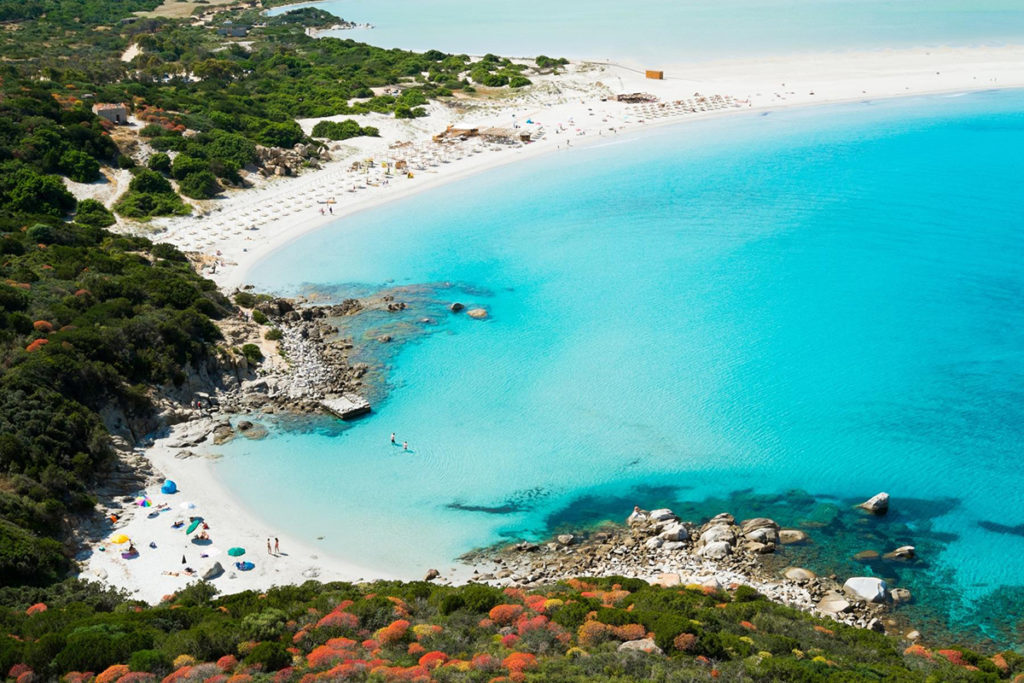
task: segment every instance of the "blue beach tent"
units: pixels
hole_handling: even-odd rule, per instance
[[[172,494],[177,492],[177,488],[176,483],[172,480],[165,480],[161,488],[161,492],[165,494]]]

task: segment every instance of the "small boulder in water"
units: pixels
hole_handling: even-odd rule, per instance
[[[888,511],[890,495],[885,492],[881,492],[862,503],[857,506],[874,514],[884,514]]]
[[[484,319],[488,317],[488,314],[486,310],[482,308],[477,308],[467,311],[467,315],[475,319]]]
[[[454,313],[457,313],[465,309],[464,304],[458,302],[454,302],[449,306],[449,310]]]
[[[883,558],[887,560],[891,560],[908,561],[914,559],[916,555],[915,547],[910,545],[906,545],[884,554]]]

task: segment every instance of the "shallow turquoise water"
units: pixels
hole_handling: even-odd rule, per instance
[[[915,542],[926,551],[925,562],[897,576],[915,587],[946,582],[975,601],[1000,587],[1024,584],[1024,471],[1019,465],[1024,406],[1024,92],[1001,92],[825,107],[695,122],[514,164],[349,218],[295,241],[255,268],[249,279],[264,291],[312,290],[332,296],[409,285],[398,298],[416,302],[400,319],[373,317],[348,333],[361,337],[392,331],[407,344],[370,347],[365,357],[381,366],[390,388],[370,416],[341,431],[321,424],[302,431],[280,430],[265,442],[236,441],[224,449],[223,478],[262,516],[343,556],[357,554],[365,564],[413,576],[506,535],[541,533],[560,523],[624,517],[633,503],[694,502],[694,512],[716,513],[695,503],[747,490],[773,497],[795,487],[846,508],[883,489],[894,496],[892,527],[818,532],[820,562],[835,564],[872,544]],[[492,318],[482,322],[446,313],[444,304],[454,299],[488,308]],[[953,620],[978,619],[948,600],[934,607]],[[392,430],[415,451],[406,456],[387,442]],[[788,506],[782,497],[767,511],[785,520]]]
[[[543,54],[576,58],[640,60],[651,66],[715,58],[886,47],[1019,43],[1024,37],[1024,7],[1016,0],[683,0],[650,0],[640,3],[615,0],[523,0],[513,3],[484,3],[467,0],[330,0],[315,4],[347,20],[375,25],[373,29],[338,32],[338,36],[382,46],[420,50],[435,49],[457,53],[532,56]]]

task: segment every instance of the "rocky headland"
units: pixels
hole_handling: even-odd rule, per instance
[[[668,509],[648,511],[636,509],[623,524],[607,523],[595,529],[559,534],[541,543],[525,541],[494,546],[466,554],[460,560],[474,568],[473,580],[504,586],[531,588],[571,578],[590,576],[619,576],[642,579],[665,587],[686,586],[715,591],[737,585],[750,585],[771,600],[849,625],[881,632],[900,633],[912,641],[921,636],[898,619],[891,608],[912,600],[908,589],[888,586],[883,579],[867,576],[854,577],[820,576],[810,569],[768,561],[781,546],[810,542],[807,531],[781,528],[774,520],[762,517],[737,521],[729,512],[720,514],[701,524],[683,520]],[[894,556],[913,557],[913,547],[896,548]]]

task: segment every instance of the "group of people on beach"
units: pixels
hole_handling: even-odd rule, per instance
[[[267,540],[267,553],[276,556],[280,555],[279,539],[275,537],[273,539],[269,538]]]

